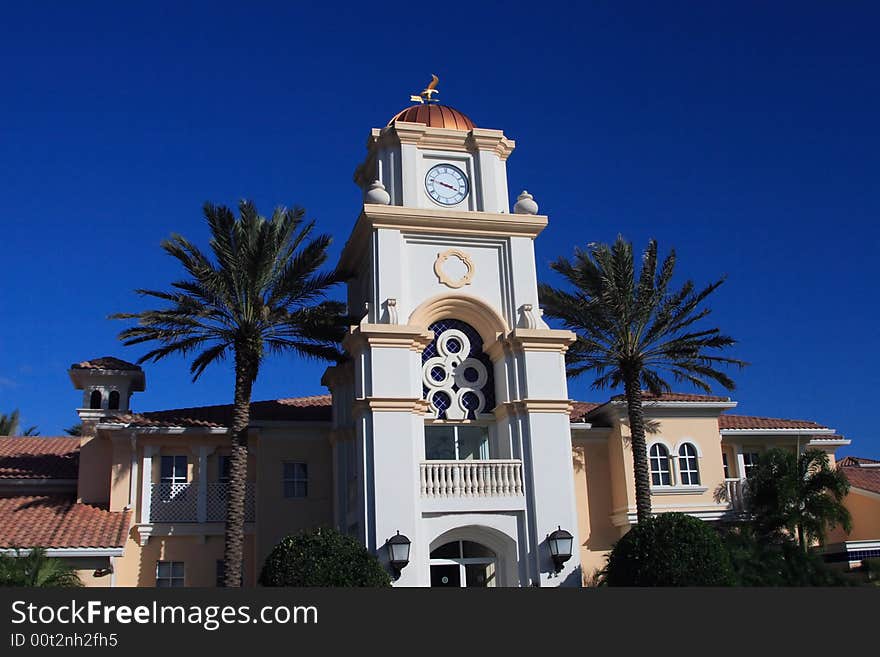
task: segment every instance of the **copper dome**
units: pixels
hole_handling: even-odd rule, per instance
[[[447,106],[432,103],[430,104],[421,104],[408,107],[397,114],[389,121],[388,126],[396,121],[400,121],[424,124],[429,127],[444,128],[465,131],[469,131],[477,126],[467,116],[455,109]]]

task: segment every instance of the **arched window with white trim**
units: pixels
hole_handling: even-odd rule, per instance
[[[91,392],[90,397],[89,409],[102,409],[102,391],[96,389]]]
[[[679,476],[681,485],[700,485],[700,478],[698,462],[698,454],[694,445],[690,443],[683,443],[679,448],[678,454],[679,464]]]
[[[666,446],[660,443],[655,443],[650,449],[649,456],[652,486],[672,486],[671,467],[669,452]]]

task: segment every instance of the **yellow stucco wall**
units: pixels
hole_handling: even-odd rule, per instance
[[[578,439],[573,431],[573,460],[576,504],[578,515],[578,533],[580,538],[581,562],[585,580],[589,582],[596,571],[604,567],[606,555],[620,535],[620,530],[611,524],[612,491],[611,472],[609,465],[609,445],[607,440]]]
[[[115,558],[115,585],[123,587],[156,587],[156,564],[159,560],[185,562],[185,585],[189,587],[216,587],[216,562],[223,559],[223,535],[220,536],[152,536],[143,548],[133,537],[127,539],[124,556]],[[245,586],[254,586],[258,573],[254,559],[254,535],[245,535],[244,567],[243,580]]]
[[[90,504],[107,504],[110,500],[110,474],[112,467],[113,450],[110,439],[104,436],[89,436],[81,438],[80,445],[78,483],[77,493],[79,501]]]
[[[328,440],[329,429],[315,427],[298,430],[295,434],[290,429],[269,429],[261,431],[257,461],[258,472],[257,501],[257,561],[261,564],[274,546],[285,536],[306,529],[321,526],[333,526],[333,512],[332,448]],[[304,498],[285,498],[283,494],[283,465],[284,461],[307,462],[309,475],[308,496]]]
[[[852,532],[848,535],[839,527],[834,528],[826,538],[826,542],[830,544],[847,541],[880,540],[880,496],[876,497],[851,489],[845,500],[845,504],[851,515],[853,528]]]
[[[664,493],[660,487],[652,491],[652,505],[656,511],[695,510],[709,511],[726,508],[726,502],[717,502],[715,498],[724,484],[723,464],[721,453],[721,443],[716,416],[700,417],[684,417],[664,416],[659,414],[646,415],[650,430],[646,437],[648,450],[654,442],[661,442],[667,446],[672,457],[676,459],[678,447],[685,441],[697,446],[700,487],[707,490],[696,494]],[[613,458],[611,474],[615,491],[625,486],[625,497],[619,493],[614,494],[613,513],[635,510],[635,495],[632,454],[628,424],[620,422],[620,448],[623,464],[623,479],[620,479],[620,466],[615,467]],[[681,481],[675,481],[676,487]]]

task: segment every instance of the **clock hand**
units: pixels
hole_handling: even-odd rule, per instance
[[[453,186],[435,179],[435,181],[434,182],[450,189],[457,191],[457,188]]]

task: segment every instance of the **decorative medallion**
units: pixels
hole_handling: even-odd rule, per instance
[[[473,262],[468,254],[458,249],[449,249],[437,255],[434,265],[434,271],[438,278],[439,282],[451,288],[456,289],[471,284],[475,269]],[[464,266],[465,270],[464,274],[457,278],[452,278],[446,268],[448,262],[450,258],[454,258]]]

